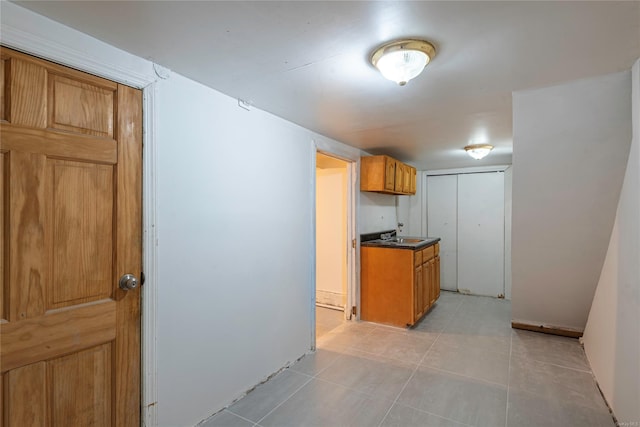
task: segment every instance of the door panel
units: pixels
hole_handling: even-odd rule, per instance
[[[141,270],[141,199],[142,97],[140,91],[6,49],[0,49],[4,65],[3,93],[6,121],[0,123],[0,198],[2,205],[0,220],[0,251],[2,287],[0,334],[0,369],[4,399],[0,418],[9,426],[56,425],[139,426],[140,397],[140,290],[124,291],[118,287],[119,276],[128,273],[139,275]]]
[[[6,120],[5,114],[6,110],[5,103],[5,69],[8,62],[4,58],[0,58],[0,120]]]
[[[45,192],[45,171],[46,157],[42,154],[11,151],[9,155],[9,198],[8,215],[10,219],[9,236],[9,322],[17,321],[43,315],[45,310],[44,285],[46,254],[44,250]]]
[[[458,207],[459,220],[458,233],[458,285],[460,290],[465,290],[476,295],[497,296],[504,293],[504,172],[494,172],[492,173],[477,173],[460,175],[458,179],[459,198]]]
[[[5,377],[5,387],[7,394],[6,404],[7,416],[7,427],[18,426],[46,426],[47,416],[46,366],[45,362],[39,362],[33,364],[12,370],[6,373]]]
[[[440,176],[427,176],[427,236],[441,237],[440,246],[440,254],[442,261],[442,270],[441,285],[442,289],[456,291],[458,287],[457,266],[457,242],[458,238],[457,233],[458,221],[457,204],[458,194],[457,183],[458,177],[454,175],[444,175]]]
[[[116,87],[105,88],[57,75],[49,75],[48,101],[49,107],[49,128],[64,130],[77,133],[108,137],[113,137],[114,121],[114,112],[116,93]],[[91,110],[83,107],[87,105],[91,105]],[[83,102],[77,102],[81,98]]]
[[[48,237],[50,278],[48,284],[50,288],[48,308],[57,308],[107,298],[111,295],[112,261],[113,244],[112,235],[113,166],[67,161],[54,159],[49,161],[47,167],[49,188],[47,200]],[[82,194],[82,199],[76,196]]]
[[[47,368],[50,384],[48,388],[47,398],[51,412],[51,426],[111,426],[112,363],[111,344],[107,343],[96,347],[53,360],[49,362]]]
[[[17,59],[13,56],[9,61],[8,74],[8,83],[7,94],[10,101],[8,119],[12,124],[35,128],[46,128],[46,90],[47,72],[45,68],[35,63],[29,61]]]
[[[5,199],[5,188],[7,181],[5,175],[5,169],[6,171],[5,163],[6,157],[4,153],[0,151],[0,204],[2,205],[2,209],[0,209],[0,323],[6,318],[5,315],[4,305],[5,297],[5,253],[4,249],[5,243],[5,217],[4,213]],[[0,381],[0,389],[2,388],[2,384]],[[0,400],[0,406],[1,404],[1,398]]]

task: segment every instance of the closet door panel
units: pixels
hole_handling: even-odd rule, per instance
[[[440,246],[441,268],[441,289],[454,291],[458,290],[457,266],[458,262],[457,257],[457,225],[458,221],[457,212],[458,175],[427,176],[427,236],[441,237]]]
[[[504,173],[500,172],[484,173],[462,174],[458,176],[458,289],[462,292],[467,292],[477,295],[495,296],[504,295]]]

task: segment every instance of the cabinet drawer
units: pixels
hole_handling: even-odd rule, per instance
[[[430,259],[434,257],[435,250],[434,245],[426,248],[422,250],[422,258],[423,262],[425,262]]]
[[[434,246],[435,249],[433,250],[435,251],[434,256],[440,255],[439,254],[439,243],[436,243]]]
[[[414,254],[414,265],[417,266],[421,265],[423,262],[423,258],[422,251],[415,251]]]

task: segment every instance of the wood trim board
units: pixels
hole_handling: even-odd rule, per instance
[[[512,328],[537,332],[548,334],[568,337],[575,338],[579,338],[583,336],[583,331],[572,330],[572,329],[558,327],[541,325],[536,325],[519,322],[513,322],[512,320],[511,324]]]

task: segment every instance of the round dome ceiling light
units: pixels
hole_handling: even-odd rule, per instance
[[[381,73],[386,78],[395,82],[403,87],[410,80],[418,76],[435,55],[435,47],[427,41],[414,39],[405,39],[387,43],[375,50],[371,57],[371,62]]]
[[[475,144],[471,145],[464,146],[464,149],[468,155],[477,160],[479,160],[487,156],[494,146],[487,144]]]

